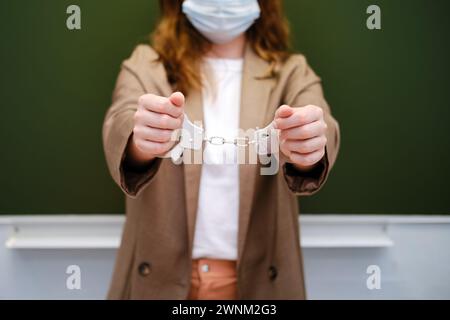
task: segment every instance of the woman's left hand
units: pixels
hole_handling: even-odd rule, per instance
[[[327,125],[325,121],[322,108],[313,105],[297,108],[293,108],[284,104],[276,112],[274,121],[276,128],[280,130],[280,149],[287,158],[300,170],[306,171],[310,170],[324,157],[327,140],[326,135]]]

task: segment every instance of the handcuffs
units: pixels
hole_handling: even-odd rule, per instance
[[[203,146],[203,141],[214,145],[233,144],[239,147],[247,147],[252,144],[254,144],[258,155],[268,155],[279,152],[272,149],[278,149],[278,131],[275,127],[273,122],[263,129],[256,128],[251,136],[252,140],[249,136],[243,137],[239,137],[232,139],[227,139],[223,137],[215,136],[207,137],[203,128],[193,124],[185,113],[181,133],[177,139],[178,143],[169,151],[158,158],[171,158],[174,163],[178,163],[183,155],[184,149],[197,150],[201,150]],[[275,142],[276,144],[276,148],[274,148]]]

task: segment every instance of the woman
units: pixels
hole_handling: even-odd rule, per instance
[[[162,16],[153,36],[152,47],[145,45],[138,46],[130,58],[123,63],[113,97],[113,103],[106,115],[103,131],[105,154],[111,174],[126,195],[126,221],[109,294],[110,299],[305,299],[305,294],[301,251],[299,243],[298,206],[296,195],[309,195],[318,191],[324,183],[335,161],[339,144],[339,129],[323,96],[320,80],[311,69],[302,55],[289,53],[287,24],[281,8],[281,1],[233,0],[160,0]],[[261,175],[262,163],[237,163],[238,149],[256,152],[248,143],[222,143],[235,139],[240,131],[266,127],[272,123],[279,134],[279,171],[269,175]],[[186,149],[181,165],[165,157],[177,143],[174,133],[183,127],[189,117],[191,122],[201,121],[206,137],[216,137],[213,143],[206,141],[201,151],[204,161],[200,164],[188,162]]]

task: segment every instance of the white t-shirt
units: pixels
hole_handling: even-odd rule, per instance
[[[192,259],[205,258],[232,260],[237,260],[237,248],[239,205],[239,168],[237,162],[237,147],[231,144],[217,145],[206,143],[204,148],[202,170],[199,194]],[[238,136],[241,93],[241,87],[243,59],[220,59],[206,58],[204,62],[210,73],[214,85],[205,85],[203,91],[203,100],[204,126],[207,137],[222,137],[232,139]]]

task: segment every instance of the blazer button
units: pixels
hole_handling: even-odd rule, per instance
[[[270,280],[275,280],[278,274],[277,268],[274,266],[270,266],[269,269],[269,276]]]
[[[151,265],[149,263],[145,262],[144,262],[140,264],[138,268],[140,276],[148,276],[150,274],[151,270]]]

